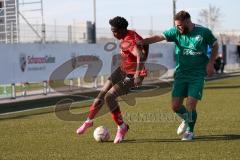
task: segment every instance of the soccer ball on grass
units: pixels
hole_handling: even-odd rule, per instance
[[[94,139],[98,142],[104,142],[109,140],[110,138],[110,134],[108,128],[107,128],[103,126],[101,126],[97,127],[94,131],[93,135]]]

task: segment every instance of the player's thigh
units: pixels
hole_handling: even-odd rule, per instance
[[[200,79],[196,79],[189,82],[188,91],[188,97],[192,97],[198,100],[201,100],[202,99],[202,95],[204,86],[204,78],[198,78]]]
[[[101,91],[106,92],[109,90],[110,90],[110,87],[111,89],[113,85],[111,80],[107,80],[104,84],[101,90]]]
[[[111,86],[113,86],[111,81],[109,80],[107,80],[104,84],[101,90],[96,98],[95,97],[94,103],[96,104],[100,103],[97,101],[103,101],[104,98],[106,93],[113,87]]]
[[[129,94],[130,89],[134,87],[134,80],[132,79],[127,78],[129,77],[125,77],[125,79],[119,82],[113,86],[112,87],[108,92],[108,94],[112,94],[116,96],[114,97],[116,97],[127,94],[128,92]]]
[[[119,66],[108,78],[108,80],[112,82],[112,86],[113,86],[118,83],[122,81],[124,81],[122,80],[126,77],[125,76],[124,74],[121,70]]]

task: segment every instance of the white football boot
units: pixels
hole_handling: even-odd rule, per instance
[[[177,130],[177,134],[180,135],[182,135],[185,131],[186,133],[186,131],[189,126],[187,125],[189,124],[185,122],[187,121],[182,121],[182,122],[179,126]]]
[[[183,134],[182,141],[189,141],[193,140],[194,136],[194,133],[189,131],[187,131]]]

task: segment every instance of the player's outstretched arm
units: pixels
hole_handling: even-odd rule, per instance
[[[147,38],[143,39],[140,43],[142,44],[140,45],[146,45],[158,42],[165,40],[165,37],[161,35],[154,35],[154,36]]]

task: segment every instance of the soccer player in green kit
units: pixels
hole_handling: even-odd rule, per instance
[[[175,27],[165,31],[162,35],[157,35],[150,37],[138,42],[139,45],[143,45],[155,43],[161,41],[166,40],[170,42],[175,42],[176,46],[175,50],[176,54],[176,66],[175,70],[173,87],[172,92],[172,108],[175,113],[182,118],[182,122],[177,130],[177,134],[182,136],[182,140],[192,140],[194,137],[194,128],[197,118],[196,106],[198,101],[202,99],[202,92],[204,85],[204,78],[206,75],[211,76],[213,73],[214,65],[214,61],[216,58],[218,50],[218,45],[217,40],[209,29],[199,25],[192,23],[190,14],[185,11],[181,11],[176,14],[174,18],[175,22]],[[208,45],[212,48],[212,53],[209,59],[207,56]],[[186,106],[183,105],[183,102],[186,97]]]

